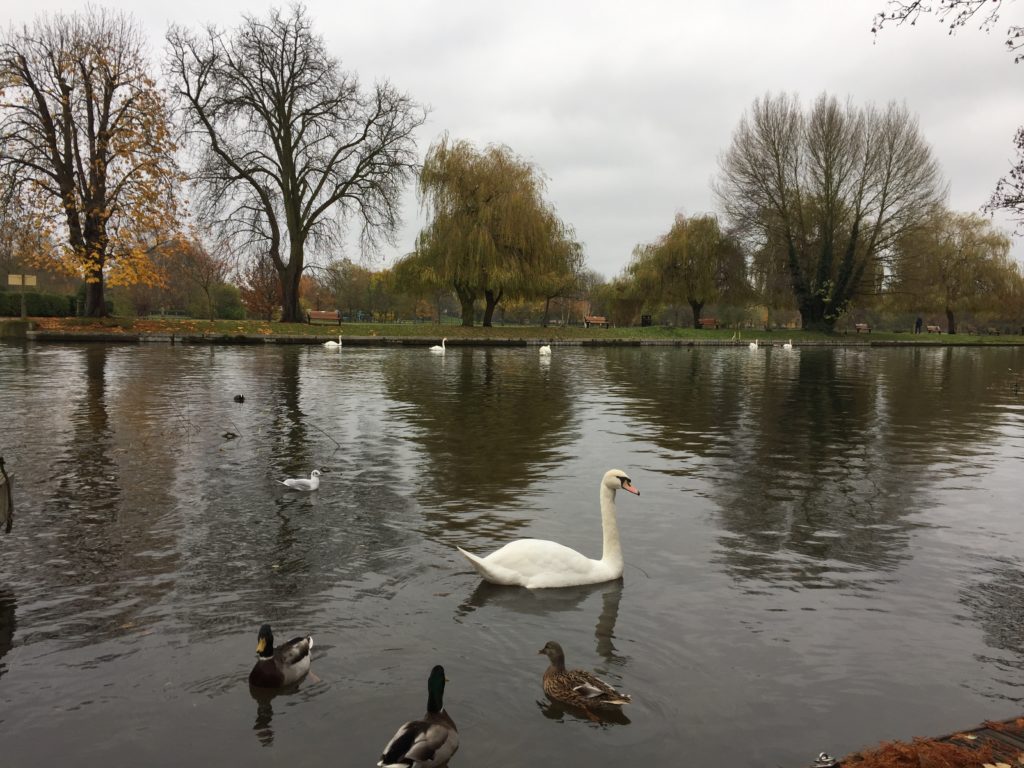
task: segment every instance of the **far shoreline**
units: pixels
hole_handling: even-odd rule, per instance
[[[493,327],[448,325],[429,323],[343,323],[339,325],[286,324],[261,321],[111,318],[92,319],[74,318],[0,318],[0,338],[48,343],[147,343],[231,345],[316,345],[340,339],[345,347],[401,347],[420,348],[438,343],[445,337],[449,347],[526,347],[550,344],[555,346],[650,347],[746,347],[753,341],[766,348],[780,347],[788,341],[795,347],[877,347],[1024,346],[1024,335],[923,334],[874,330],[869,333],[841,330],[831,334],[790,329],[698,329],[663,326],[594,328],[578,326],[535,326],[501,325]]]

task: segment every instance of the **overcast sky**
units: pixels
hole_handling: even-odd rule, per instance
[[[548,178],[548,198],[584,244],[590,266],[611,278],[627,264],[633,247],[666,232],[676,211],[691,214],[716,211],[710,185],[738,120],[757,96],[784,91],[798,94],[805,105],[823,91],[858,104],[904,101],[917,117],[950,182],[950,205],[957,210],[977,211],[1014,160],[1013,134],[1024,119],[1019,84],[1024,71],[1003,48],[1007,16],[988,34],[970,26],[951,38],[937,19],[925,16],[916,27],[888,28],[876,38],[869,30],[884,0],[761,0],[588,2],[457,0],[367,1],[312,0],[306,4],[315,26],[345,70],[355,71],[366,84],[384,78],[431,109],[418,138],[420,156],[443,131],[478,144],[501,143],[536,164]],[[152,39],[157,60],[168,24],[236,26],[243,12],[264,16],[272,3],[196,0],[113,0],[100,4],[133,12]],[[374,264],[385,265],[410,250],[423,221],[411,188],[404,207],[405,225],[394,248],[386,248]],[[21,24],[40,11],[74,11],[82,5],[58,0],[0,1],[1,18]],[[1024,250],[1018,238],[1013,253],[1021,260]],[[996,218],[1009,232],[1013,221]]]

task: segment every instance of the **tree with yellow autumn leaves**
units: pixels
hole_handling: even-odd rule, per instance
[[[176,225],[180,174],[176,165],[171,114],[150,72],[146,52],[149,47],[136,21],[126,14],[92,7],[80,13],[39,17],[30,25],[11,29],[0,38],[0,174],[14,181],[18,197],[34,229],[62,246],[28,255],[35,263],[81,276],[86,284],[85,315],[105,315],[104,285],[158,282],[162,277],[150,258],[155,244],[168,240]]]

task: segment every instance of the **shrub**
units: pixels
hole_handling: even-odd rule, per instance
[[[71,296],[32,292],[24,292],[27,315],[35,317],[63,317],[75,315],[75,298]],[[21,306],[22,296],[20,291],[0,292],[0,316],[18,317],[21,313]]]

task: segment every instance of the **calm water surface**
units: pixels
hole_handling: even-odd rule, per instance
[[[451,349],[442,357],[423,350],[291,348],[0,344],[0,450],[17,482],[15,531],[0,538],[0,748],[7,765],[371,766],[399,723],[424,712],[429,667],[442,662],[450,679],[445,701],[463,736],[453,766],[618,766],[666,763],[700,766],[803,766],[822,748],[839,754],[889,738],[936,734],[1021,712],[1024,682],[1024,349],[804,349],[556,348],[549,362],[530,349]],[[596,556],[601,546],[597,482],[611,466],[628,470],[643,495],[618,497],[627,571],[620,583],[539,592],[483,586],[453,547],[484,553],[517,536],[552,538]],[[536,653],[548,638],[562,642],[570,665],[592,669],[635,696],[623,722],[597,724],[547,705],[539,684],[546,661]],[[246,684],[259,624],[266,620],[281,638],[313,633],[315,676],[291,694],[256,700]],[[320,491],[298,495],[275,481],[323,469]]]

